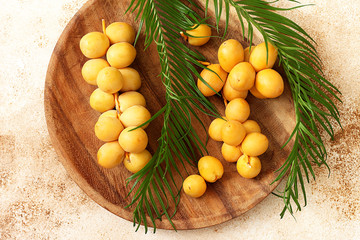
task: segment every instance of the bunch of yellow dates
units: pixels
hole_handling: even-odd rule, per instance
[[[135,32],[132,26],[123,22],[114,22],[106,28],[103,20],[103,33],[99,32],[91,32],[82,37],[80,41],[80,47],[81,51],[89,60],[82,66],[82,76],[86,82],[97,87],[90,96],[90,106],[95,110],[102,113],[95,125],[95,134],[97,138],[105,142],[98,151],[97,156],[98,164],[106,168],[112,168],[123,162],[125,166],[130,172],[135,173],[142,169],[150,160],[153,156],[146,149],[148,142],[148,138],[147,134],[144,130],[147,126],[146,122],[151,118],[151,114],[146,108],[146,102],[144,96],[137,91],[141,86],[141,81],[140,74],[134,69],[129,67],[135,59],[136,55],[136,50],[133,44],[135,40]]]
[[[234,39],[230,39],[223,42],[218,49],[218,58],[219,64],[211,64],[199,74],[203,78],[197,80],[197,85],[202,94],[207,97],[215,95],[222,90],[222,95],[226,105],[224,117],[215,119],[211,123],[208,130],[209,136],[214,140],[223,142],[221,150],[224,160],[228,162],[236,162],[237,171],[243,178],[254,178],[261,172],[261,162],[258,156],[266,152],[268,148],[269,142],[266,136],[261,133],[261,129],[259,125],[256,121],[248,119],[250,115],[250,107],[248,103],[245,99],[249,91],[256,97],[261,99],[278,97],[284,92],[284,83],[280,74],[276,71],[272,69],[277,58],[277,49],[269,43],[264,42],[256,46],[249,47],[244,49],[240,42]],[[206,182],[215,182],[223,176],[224,170],[221,161],[214,157],[210,156],[203,156],[198,163],[198,168],[200,175],[191,175],[183,181],[183,188],[186,194],[193,197],[200,197],[206,192]],[[190,44],[200,46],[209,41],[211,34],[211,29],[206,25],[199,25],[198,27],[188,32],[195,37],[196,45],[189,40]]]

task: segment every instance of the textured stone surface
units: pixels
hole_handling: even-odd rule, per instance
[[[52,50],[63,29],[76,11],[81,7],[85,0],[63,0],[59,1],[39,0],[0,0],[0,52],[2,56],[0,63],[0,193],[0,239],[140,239],[144,235],[141,230],[135,234],[131,223],[111,214],[87,197],[72,180],[59,162],[48,136],[43,107],[43,94],[45,74]],[[360,111],[358,107],[360,103],[360,80],[358,76],[360,69],[359,59],[360,45],[358,38],[360,34],[360,2],[356,0],[347,1],[333,0],[311,0],[302,3],[316,3],[316,6],[308,7],[292,11],[286,14],[306,29],[318,43],[317,49],[323,61],[325,74],[343,93],[343,104],[338,105],[342,117],[343,131],[336,127],[336,139],[332,141],[324,135],[329,152],[328,162],[332,170],[329,178],[326,168],[316,169],[317,181],[307,185],[308,205],[302,212],[296,214],[296,220],[287,214],[282,221],[278,216],[283,202],[271,195],[249,212],[233,220],[220,225],[205,229],[176,232],[172,231],[158,230],[156,235],[148,234],[148,239],[204,239],[208,238],[277,239],[360,239],[360,179],[358,175],[360,152]],[[286,6],[292,4],[282,1],[277,5]]]

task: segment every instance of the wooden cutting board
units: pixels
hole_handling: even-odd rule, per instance
[[[101,31],[101,19],[105,19],[108,24],[117,21],[124,21],[130,23],[137,29],[138,25],[131,14],[122,15],[131,0],[91,0],[84,5],[68,24],[58,41],[49,64],[45,86],[45,109],[48,128],[53,145],[57,152],[63,165],[74,180],[94,201],[113,213],[132,222],[132,209],[123,208],[130,202],[125,197],[129,190],[125,185],[125,180],[131,175],[122,165],[110,170],[102,168],[97,164],[96,155],[98,149],[103,143],[97,139],[94,133],[94,125],[100,115],[89,106],[89,96],[96,87],[86,84],[81,75],[81,68],[87,59],[80,53],[79,42],[82,36],[91,31]],[[287,83],[284,94],[278,99],[259,100],[249,95],[247,99],[251,107],[251,119],[258,121],[264,134],[269,138],[270,144],[269,150],[260,157],[263,167],[259,176],[254,179],[244,179],[236,172],[236,164],[226,163],[221,156],[221,143],[210,140],[207,146],[210,154],[220,159],[223,163],[225,171],[223,178],[213,184],[209,184],[206,194],[198,199],[189,198],[182,192],[178,211],[172,220],[178,229],[190,229],[206,227],[221,223],[236,217],[252,208],[272,192],[279,182],[269,185],[277,177],[275,171],[283,164],[291,149],[292,143],[282,150],[281,147],[288,138],[295,125],[293,103]],[[143,48],[144,38],[142,34],[136,47],[138,56],[132,66],[140,72],[142,79],[142,86],[140,92],[146,97],[148,110],[154,115],[165,103],[164,87],[159,77],[160,70],[158,56],[154,45],[144,52]],[[210,62],[217,63],[217,50],[222,40],[213,37],[208,44],[197,49],[205,55]],[[149,136],[149,151],[154,153],[162,124],[162,118],[151,123],[146,130]],[[240,27],[236,16],[232,16],[230,23],[228,38],[241,39]],[[220,112],[224,113],[223,101],[218,97],[212,97],[211,101],[216,105]],[[172,229],[168,221],[157,221],[157,228]],[[200,117],[205,125],[209,126],[212,118],[199,112]],[[199,131],[200,136],[205,140],[206,132]],[[196,168],[190,168],[190,172],[196,173]],[[177,176],[176,181],[181,185],[181,179]],[[194,128],[201,129],[198,125],[194,122]],[[243,41],[244,46],[249,45]]]

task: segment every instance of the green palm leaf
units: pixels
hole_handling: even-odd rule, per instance
[[[213,116],[219,116],[215,107],[199,91],[194,80],[193,75],[200,76],[194,65],[202,67],[198,60],[205,60],[202,55],[190,49],[179,40],[179,32],[185,29],[191,29],[192,26],[200,23],[200,17],[196,12],[179,0],[170,1],[164,0],[132,0],[128,10],[137,11],[137,18],[141,22],[140,26],[144,26],[145,38],[145,50],[151,43],[155,43],[160,59],[161,73],[160,77],[165,87],[167,104],[147,122],[150,122],[162,113],[164,119],[160,138],[158,141],[159,145],[152,159],[142,170],[128,178],[128,183],[133,182],[129,195],[133,194],[132,201],[127,207],[134,206],[134,224],[139,228],[140,224],[144,224],[146,233],[148,229],[147,215],[150,219],[156,232],[155,220],[165,216],[172,226],[176,229],[170,218],[176,213],[181,186],[178,186],[174,179],[174,174],[178,174],[182,177],[179,167],[182,166],[187,172],[185,162],[194,165],[197,157],[196,153],[203,155],[207,151],[205,146],[192,126],[192,116],[205,128],[203,124],[197,116],[194,109]],[[174,212],[168,212],[170,205],[175,205]],[[188,5],[197,8],[196,4],[189,0]]]
[[[214,0],[215,8],[220,10],[224,4],[226,9],[233,7],[236,11],[242,28],[243,36],[245,36],[245,22],[247,22],[248,39],[252,46],[253,32],[254,27],[260,32],[265,42],[269,42],[278,48],[279,61],[287,76],[291,89],[294,101],[296,120],[296,127],[285,145],[289,143],[291,139],[295,142],[292,150],[282,167],[278,170],[279,174],[274,182],[280,180],[288,174],[285,189],[281,192],[273,194],[283,199],[284,207],[281,214],[282,218],[287,210],[293,215],[294,211],[292,203],[296,205],[296,210],[302,210],[299,201],[299,185],[304,198],[304,205],[307,204],[303,175],[304,172],[307,183],[309,180],[309,173],[315,179],[312,163],[319,166],[324,165],[330,170],[326,162],[327,153],[319,129],[322,128],[333,139],[334,133],[330,118],[334,119],[341,127],[339,112],[333,100],[342,102],[339,97],[340,91],[323,76],[321,61],[316,51],[315,42],[298,24],[273,11],[286,11],[305,6],[301,5],[286,9],[269,5],[277,1],[270,2],[262,0],[244,0],[240,1],[228,0]],[[216,19],[220,19],[222,12],[215,11]],[[229,12],[225,11],[227,20]],[[220,21],[216,20],[217,26]],[[288,0],[297,3],[297,1]]]
[[[158,141],[159,145],[150,162],[140,171],[129,178],[127,182],[133,184],[129,193],[133,195],[132,200],[128,207],[134,207],[134,226],[138,225],[136,230],[143,224],[147,233],[149,217],[156,232],[156,219],[161,219],[164,215],[175,229],[171,219],[176,212],[179,201],[181,187],[174,179],[175,174],[181,175],[180,167],[186,169],[186,163],[194,165],[197,154],[203,155],[207,151],[205,146],[192,126],[192,116],[205,127],[197,116],[194,109],[216,117],[220,116],[216,109],[199,91],[193,78],[194,75],[203,81],[195,66],[203,67],[197,60],[205,60],[203,56],[187,47],[179,38],[179,33],[205,21],[208,10],[209,0],[205,2],[205,18],[201,18],[193,9],[201,9],[193,0],[184,1],[176,0],[132,0],[128,10],[133,12],[137,11],[136,18],[140,20],[140,27],[136,39],[138,39],[140,31],[144,27],[145,37],[145,49],[149,47],[151,43],[155,43],[160,59],[161,72],[160,77],[164,85],[166,93],[166,104],[150,121],[163,114],[163,125],[160,137]],[[278,171],[276,182],[288,174],[284,190],[275,194],[283,199],[284,207],[280,215],[283,217],[286,211],[294,213],[293,203],[298,211],[302,209],[299,200],[301,192],[304,198],[304,204],[307,205],[304,177],[308,183],[310,178],[315,178],[312,164],[327,166],[326,161],[327,153],[322,140],[318,126],[323,129],[333,138],[334,133],[330,118],[334,119],[340,124],[339,113],[333,100],[340,101],[338,89],[323,77],[320,59],[316,51],[316,43],[301,27],[289,19],[278,14],[274,11],[285,11],[304,6],[300,5],[286,9],[270,6],[271,2],[260,0],[213,0],[215,13],[216,30],[220,31],[219,26],[222,14],[225,14],[225,22],[224,37],[227,31],[230,15],[230,9],[234,8],[238,16],[243,35],[252,44],[254,28],[260,31],[265,42],[269,42],[278,48],[279,61],[288,79],[293,96],[296,119],[296,126],[285,146],[293,139],[294,146],[283,166]],[[176,205],[173,210],[169,213],[169,205]]]

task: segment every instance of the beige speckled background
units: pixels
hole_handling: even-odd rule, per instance
[[[0,163],[0,239],[137,239],[144,238],[142,231],[135,233],[131,223],[112,214],[95,203],[73,182],[60,163],[50,142],[46,126],[43,105],[43,95],[45,75],[50,57],[54,46],[63,29],[76,11],[81,7],[85,0],[0,0]],[[316,6],[303,8],[286,14],[300,24],[311,34],[318,43],[318,51],[324,63],[325,74],[343,93],[343,104],[339,104],[344,131],[337,127],[335,142],[326,137],[329,154],[328,162],[332,170],[330,178],[325,168],[316,169],[317,181],[307,185],[308,205],[302,212],[296,214],[296,220],[287,214],[282,221],[279,216],[283,202],[271,195],[249,212],[238,218],[220,225],[204,229],[179,232],[160,230],[155,234],[145,235],[149,239],[294,239],[360,239],[360,178],[358,173],[360,165],[360,80],[358,76],[360,71],[360,0],[345,1],[337,0],[302,0],[303,3],[316,3]],[[283,1],[278,5],[285,6],[290,4]]]

